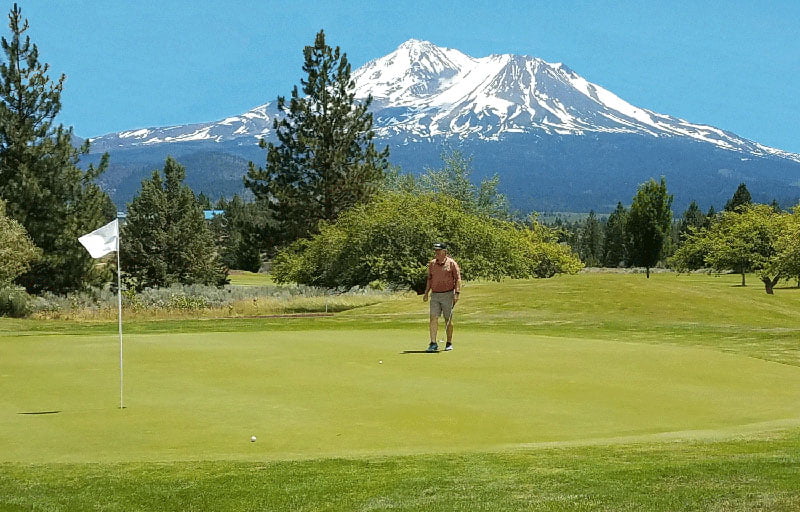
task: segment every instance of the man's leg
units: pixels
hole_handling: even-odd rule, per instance
[[[429,320],[430,342],[436,342],[438,333],[438,316],[431,314]]]
[[[452,316],[453,314],[454,302],[452,294],[448,299],[448,300],[443,303],[442,308],[443,315],[446,322],[446,337],[447,341],[446,343],[445,350],[452,350],[453,327]]]
[[[447,341],[448,345],[452,343],[453,332],[452,313],[451,311],[451,315],[447,324],[446,331]]]
[[[434,293],[430,299],[429,329],[430,337],[430,344],[428,348],[428,352],[433,352],[438,351],[437,339],[438,331],[438,318],[441,313],[441,304],[439,300],[437,300],[437,294]]]

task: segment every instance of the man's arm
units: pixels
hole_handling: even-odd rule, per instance
[[[431,289],[431,263],[428,264],[427,275],[426,288],[423,297],[423,301],[426,302],[428,301],[429,293]]]
[[[454,278],[455,282],[454,291],[454,306],[459,299],[461,286],[462,285],[461,278],[460,269],[457,263],[453,260],[454,266]]]

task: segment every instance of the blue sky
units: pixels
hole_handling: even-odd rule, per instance
[[[29,33],[39,48],[41,59],[51,65],[51,77],[67,74],[60,122],[74,127],[77,135],[87,137],[129,129],[211,121],[238,114],[290,92],[302,75],[302,50],[322,27],[326,31],[328,43],[345,51],[354,68],[389,53],[408,38],[422,39],[478,57],[496,53],[526,54],[565,64],[589,80],[608,89],[634,105],[701,123],[707,123],[770,146],[800,153],[800,94],[800,40],[797,36],[800,1],[681,0],[663,1],[382,0],[319,1],[301,0],[158,0],[21,0],[20,4],[31,25]],[[6,14],[14,2],[0,0]],[[2,34],[9,35],[5,17]]]

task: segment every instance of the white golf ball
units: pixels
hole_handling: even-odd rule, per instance
[[[252,442],[256,442],[257,439],[256,436],[251,436],[250,441]]]
[[[381,360],[380,359],[379,364],[382,364],[384,362]]]

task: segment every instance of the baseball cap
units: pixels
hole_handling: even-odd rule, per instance
[[[433,244],[433,249],[436,250],[445,249],[446,251],[447,247],[446,244],[439,242],[437,242]]]

